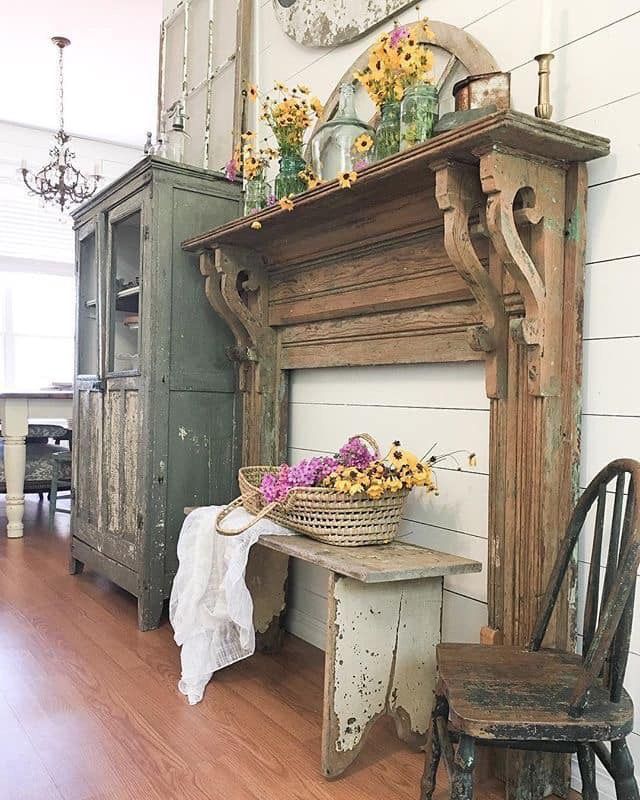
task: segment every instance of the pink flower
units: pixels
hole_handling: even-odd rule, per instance
[[[361,171],[361,170],[366,168],[369,164],[367,159],[362,158],[355,162],[354,166],[354,170],[357,171]]]
[[[237,177],[238,171],[238,167],[235,158],[231,158],[227,163],[224,170],[225,176],[229,181],[235,181]]]
[[[389,40],[392,47],[397,47],[399,43],[403,38],[407,38],[409,35],[408,29],[404,26],[399,26],[394,28],[390,35]]]

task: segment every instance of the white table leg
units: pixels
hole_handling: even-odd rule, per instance
[[[424,745],[428,728],[435,684],[435,649],[441,634],[442,578],[367,584],[353,579],[331,573],[329,588],[329,606],[322,744],[322,772],[327,777],[335,777],[344,771],[358,755],[372,726],[381,715],[388,714],[394,718],[399,737],[413,746]]]
[[[4,456],[5,478],[7,491],[6,498],[6,510],[8,522],[7,533],[8,538],[19,538],[23,536],[24,496],[24,488],[26,457],[26,445],[28,406],[27,402],[21,399],[7,399],[5,403],[2,419],[2,427],[4,442]]]

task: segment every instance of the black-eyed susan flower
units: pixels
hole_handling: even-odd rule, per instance
[[[259,94],[258,87],[250,83],[247,88],[247,95],[250,100],[254,102],[258,99]]]
[[[373,138],[366,132],[361,134],[356,138],[354,142],[354,146],[357,152],[362,153],[366,153],[372,148],[374,143]]]
[[[290,197],[282,197],[278,202],[281,209],[291,212],[294,208],[294,203]]]
[[[350,188],[356,182],[357,178],[357,174],[354,170],[349,172],[344,172],[338,175],[338,184],[340,188]]]

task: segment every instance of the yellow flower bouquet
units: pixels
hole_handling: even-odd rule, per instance
[[[373,102],[380,108],[385,102],[402,100],[406,88],[421,83],[428,83],[432,81],[433,53],[425,44],[433,40],[434,36],[428,25],[428,21],[425,19],[410,26],[396,26],[393,31],[383,33],[376,41],[370,52],[368,62],[364,69],[356,72],[354,76],[366,90]]]

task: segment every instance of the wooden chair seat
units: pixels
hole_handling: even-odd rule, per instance
[[[449,721],[453,730],[480,739],[492,738],[508,741],[527,741],[534,740],[584,742],[620,739],[632,732],[634,716],[632,700],[625,690],[619,703],[611,702],[609,690],[603,686],[594,686],[590,691],[587,705],[579,717],[569,715],[570,699],[579,676],[584,673],[581,655],[549,650],[529,652],[526,648],[459,644],[440,644],[437,649],[439,680],[438,693],[446,697],[449,704]]]

